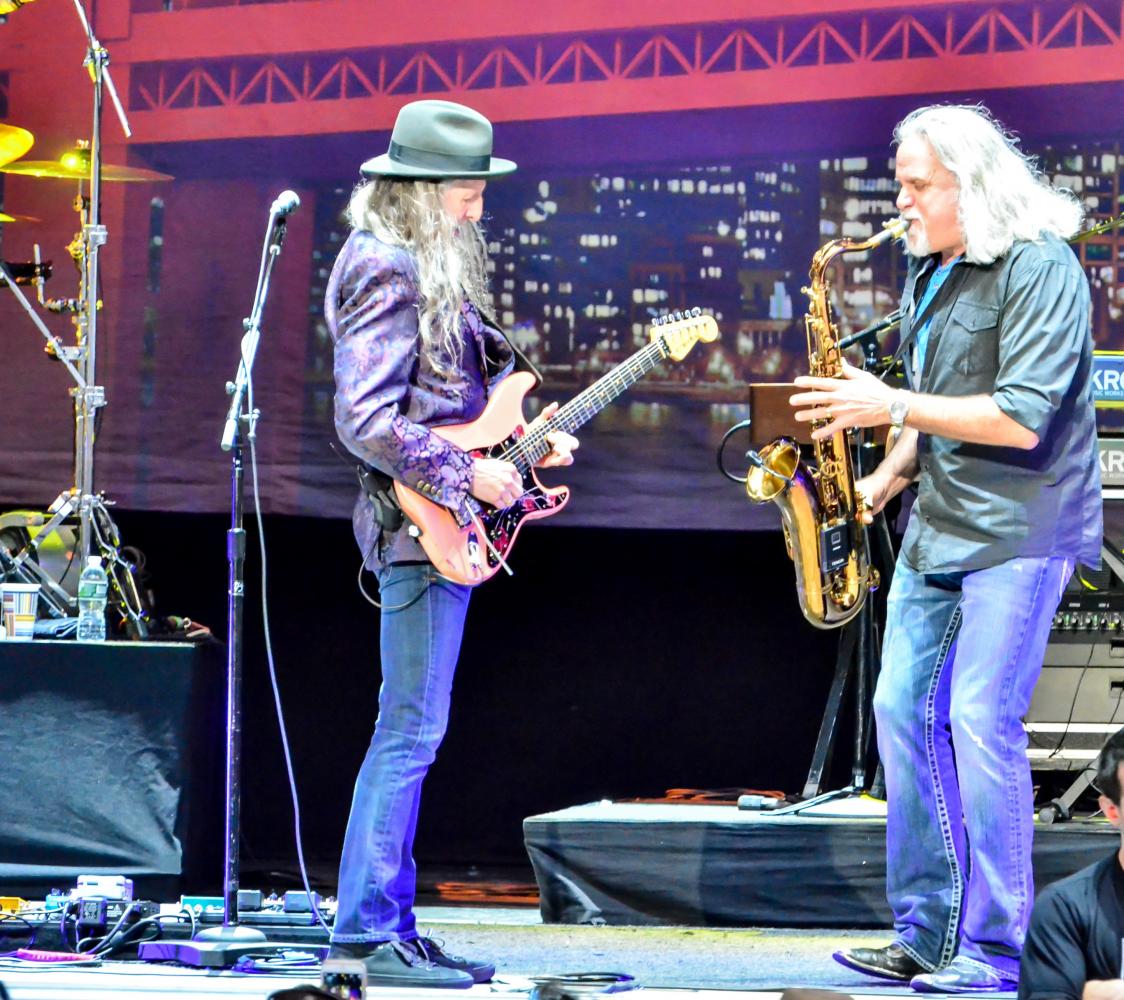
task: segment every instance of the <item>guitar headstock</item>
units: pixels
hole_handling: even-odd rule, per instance
[[[698,341],[712,342],[719,338],[718,326],[713,316],[702,314],[700,309],[696,308],[686,312],[677,312],[658,318],[651,328],[650,340],[662,340],[666,355],[676,361],[682,361]]]

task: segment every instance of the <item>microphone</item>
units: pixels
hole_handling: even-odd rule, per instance
[[[902,318],[902,310],[898,309],[872,324],[859,331],[844,338],[838,342],[837,347],[843,349],[870,337],[874,337],[899,325]]]
[[[750,461],[752,465],[760,469],[767,474],[781,480],[789,486],[795,485],[792,477],[787,475],[781,471],[769,467],[764,457],[757,450],[751,449],[746,452],[746,458]]]
[[[293,190],[285,190],[279,194],[272,204],[270,210],[271,215],[280,218],[285,218],[298,208],[300,204],[299,196]]]

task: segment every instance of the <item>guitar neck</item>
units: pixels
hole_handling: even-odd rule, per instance
[[[571,433],[585,424],[620,395],[656,367],[666,356],[662,338],[657,338],[588,387],[554,414],[547,423],[522,437],[506,457],[524,472],[552,450],[545,434],[551,431],[560,430]]]

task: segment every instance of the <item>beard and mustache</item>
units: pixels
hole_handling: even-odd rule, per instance
[[[911,217],[911,225],[904,237],[905,246],[908,253],[915,257],[922,258],[930,256],[933,251],[921,220],[915,217]]]

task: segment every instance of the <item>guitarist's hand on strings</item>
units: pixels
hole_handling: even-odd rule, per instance
[[[512,505],[523,493],[523,480],[515,465],[502,459],[482,458],[475,458],[473,469],[473,482],[470,491],[474,497],[496,508],[505,508]]]
[[[572,452],[579,447],[578,439],[565,431],[554,430],[546,432],[545,437],[546,442],[551,445],[551,451],[534,464],[539,468],[547,468],[573,465],[573,457]],[[559,404],[555,402],[548,405],[542,412],[528,427],[528,431],[533,431],[548,421],[559,410]]]
[[[514,464],[498,459],[478,458],[474,460],[474,476],[470,494],[494,507],[505,508],[512,505],[524,492],[523,480]],[[573,452],[579,445],[578,440],[564,430],[546,431],[545,440],[552,449],[535,463],[536,467],[543,468],[566,466],[573,464]],[[550,403],[527,428],[527,434],[539,429],[559,410],[559,403]]]

